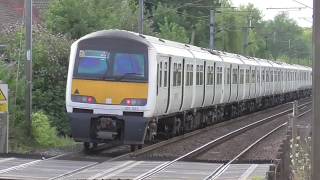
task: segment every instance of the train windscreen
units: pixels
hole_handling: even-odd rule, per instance
[[[130,42],[130,44],[122,41],[114,42],[110,39],[108,43],[104,43],[100,45],[96,42],[94,43],[86,41],[80,44],[78,50],[78,54],[75,65],[74,78],[87,79],[97,79],[119,81],[147,81],[147,52],[145,46],[136,46]]]

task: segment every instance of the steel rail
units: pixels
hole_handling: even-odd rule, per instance
[[[293,111],[293,107],[289,109],[262,119],[253,123],[247,125],[231,132],[213,140],[189,152],[171,161],[166,162],[161,164],[150,170],[134,178],[134,180],[142,180],[151,177],[151,176],[156,174],[165,169],[173,164],[178,161],[186,158],[187,157],[193,157],[208,149],[210,149],[215,145],[219,144],[226,140],[231,138],[248,130],[256,127],[267,122],[275,119],[279,117],[281,117],[290,113]],[[299,108],[311,103],[311,102],[311,101],[298,106],[298,108]]]
[[[211,125],[202,129],[199,129],[182,135],[174,137],[170,139],[151,145],[143,148],[134,152],[128,154],[128,155],[133,156],[138,156],[147,153],[165,146],[167,146],[176,142],[181,141],[185,139],[191,138],[191,137],[208,131],[214,129],[228,125],[235,122],[236,121],[244,120],[247,116],[255,115],[256,114],[261,113],[261,111],[257,111],[247,115],[238,117],[234,119],[228,120],[230,121],[225,121],[220,123]],[[292,104],[294,102],[292,101],[293,102],[288,102],[280,105],[278,106],[283,106]],[[302,101],[304,100],[308,100],[310,98],[303,98]]]
[[[237,161],[240,157],[251,149],[257,144],[263,140],[276,131],[288,124],[288,122],[287,122],[280,125],[273,129],[263,136],[250,145],[245,149],[242,151],[231,160],[224,164],[218,167],[215,171],[205,178],[203,179],[206,180],[214,180],[223,174],[233,162]]]

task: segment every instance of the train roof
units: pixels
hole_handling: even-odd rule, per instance
[[[311,68],[299,65],[292,65],[282,62],[278,62],[262,59],[251,57],[246,57],[241,55],[235,54],[214,50],[207,49],[187,44],[180,43],[151,36],[141,34],[133,32],[122,30],[113,29],[109,30],[105,30],[94,32],[84,36],[74,43],[76,43],[85,39],[97,38],[102,37],[106,37],[123,38],[132,40],[137,41],[144,44],[150,48],[154,48],[158,53],[166,55],[171,55],[183,57],[188,58],[193,58],[202,59],[210,61],[223,61],[229,63],[250,65],[255,66],[274,67],[288,69],[293,69],[311,71]]]

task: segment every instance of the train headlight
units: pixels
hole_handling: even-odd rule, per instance
[[[126,98],[122,100],[121,105],[132,106],[142,106],[146,105],[147,101],[146,99],[138,99],[130,98]]]
[[[94,97],[90,96],[84,96],[76,95],[72,95],[71,100],[74,102],[86,103],[90,103],[91,104],[96,103],[96,99]]]

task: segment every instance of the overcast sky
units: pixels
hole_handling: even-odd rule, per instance
[[[304,7],[304,6],[298,3],[293,0],[231,0],[234,6],[239,7],[237,6],[244,5],[245,5],[249,3],[255,4],[253,5],[263,11],[264,19],[274,19],[272,18],[281,12],[279,11],[284,11],[282,10],[269,10],[266,8],[281,8]],[[294,10],[288,11],[290,17],[296,20],[300,26],[305,27],[311,27],[312,25],[311,20],[312,22],[312,9],[308,8],[303,8],[305,9],[298,10]],[[298,1],[311,7],[312,7],[314,1],[310,0],[296,0]]]

